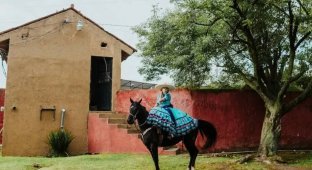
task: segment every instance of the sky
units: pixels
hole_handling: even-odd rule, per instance
[[[131,46],[136,48],[136,44],[138,43],[138,37],[131,29],[131,27],[141,24],[147,20],[152,14],[153,5],[157,5],[164,10],[171,8],[170,0],[27,0],[23,1],[19,0],[0,0],[0,32],[21,25],[25,23],[70,7],[71,4],[74,4],[74,7],[83,14],[101,26],[106,30],[124,41]],[[138,68],[142,66],[138,51],[122,63],[121,78],[129,80],[146,82],[143,77],[143,75],[138,74]],[[0,88],[5,88],[6,77],[4,76],[3,69],[0,63]],[[151,81],[151,83],[172,83],[172,79],[165,75],[159,81]],[[7,68],[5,64],[3,68]]]

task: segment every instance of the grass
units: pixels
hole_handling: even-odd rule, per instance
[[[149,155],[125,154],[102,154],[98,155],[86,155],[61,158],[30,157],[4,157],[0,156],[0,170],[34,170],[38,169],[47,170],[97,170],[101,169],[110,170],[153,170],[154,168],[153,161]],[[220,169],[247,170],[251,169],[255,170],[272,169],[288,169],[286,168],[299,169],[305,168],[308,169],[312,169],[312,153],[299,153],[294,154],[289,154],[285,156],[289,163],[284,165],[267,165],[257,162],[242,164],[235,163],[235,160],[239,159],[242,155],[238,155],[229,157],[210,157],[202,155],[197,158],[196,165],[196,169],[202,170],[216,169],[216,170]],[[160,156],[160,166],[162,170],[175,170],[186,169],[189,160],[189,156],[185,154],[181,155],[173,156],[166,156],[164,155]]]

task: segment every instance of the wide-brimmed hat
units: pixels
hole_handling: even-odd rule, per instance
[[[176,88],[172,85],[164,83],[165,84],[159,84],[155,86],[155,89],[160,89],[161,90],[163,88],[169,88],[167,89],[172,90]]]

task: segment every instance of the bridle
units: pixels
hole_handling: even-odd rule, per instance
[[[132,111],[130,110],[129,116],[133,117],[134,122],[137,118],[138,113],[139,113],[141,108],[138,108],[138,106],[135,113],[130,112]],[[146,120],[141,124],[140,125],[138,121],[139,128],[140,127],[146,124]],[[134,107],[135,106],[131,106],[130,109]],[[136,127],[136,124],[135,125]]]
[[[134,121],[135,121],[137,116],[139,112],[139,110],[138,108],[134,115],[131,111],[131,109],[130,112],[129,116],[133,117]],[[131,106],[130,109],[132,108],[135,106]]]
[[[144,135],[153,128],[151,127],[150,127],[146,129],[142,132],[141,129],[142,126],[146,124],[146,120],[142,123],[140,125],[138,121],[137,120],[139,127],[139,129],[135,123],[134,124],[136,129],[141,132],[142,139],[144,139]],[[135,107],[133,106],[131,106],[130,109],[129,118],[130,116],[133,117],[133,121],[135,121],[137,118],[138,113],[140,112],[141,108],[137,108],[135,113],[133,113],[131,112],[131,108]]]

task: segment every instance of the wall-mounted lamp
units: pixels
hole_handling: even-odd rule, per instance
[[[79,31],[83,29],[84,25],[83,21],[81,20],[80,19],[77,23],[76,28],[77,31]]]

